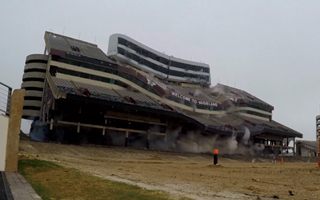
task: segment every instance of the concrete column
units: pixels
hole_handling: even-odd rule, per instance
[[[124,133],[126,134],[125,137],[125,142],[124,146],[127,147],[128,146],[128,142],[129,138],[128,138],[129,136],[129,132],[127,131]]]
[[[14,91],[11,97],[10,114],[9,123],[8,134],[7,143],[6,150],[7,148],[6,155],[6,160],[5,171],[12,172],[16,172],[18,168],[18,162],[19,140],[20,130],[21,124],[21,120],[23,107],[25,92],[25,90],[21,89],[17,90],[14,90]]]
[[[149,149],[150,149],[150,140],[149,142],[150,138],[150,134],[149,130],[147,130],[146,137],[146,148]]]

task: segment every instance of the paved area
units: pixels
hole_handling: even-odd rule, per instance
[[[36,193],[29,183],[25,180],[25,178],[18,173],[6,172],[5,174],[7,182],[10,188],[13,199],[14,200],[41,200],[41,197],[38,195]]]

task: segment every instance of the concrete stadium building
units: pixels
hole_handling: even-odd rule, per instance
[[[208,64],[201,63],[182,59],[171,56],[166,55],[155,50],[127,36],[120,34],[112,34],[109,41],[108,56],[120,61],[120,62],[129,64],[143,71],[147,71],[154,74],[161,79],[176,82],[180,82],[196,84],[210,85],[210,69]]]
[[[23,110],[23,118],[28,118],[39,117],[42,104],[42,99],[45,81],[45,77],[46,73],[48,57],[47,55],[37,54],[32,55],[28,55],[26,59],[23,77],[23,82],[21,87],[26,90],[26,94],[24,100],[25,100]]]
[[[202,142],[209,138],[220,141],[226,141],[230,138],[234,138],[238,143],[244,146],[263,145],[263,152],[282,152],[295,149],[288,144],[303,135],[273,120],[272,116],[273,106],[254,96],[242,90],[221,84],[210,87],[210,65],[168,56],[150,48],[126,36],[119,34],[111,35],[107,55],[97,46],[98,45],[46,31],[45,36],[45,54],[34,54],[27,57],[22,87],[27,90],[24,108],[24,118],[37,119],[49,128],[48,139],[76,143],[88,142],[93,143],[133,146],[144,144],[148,147],[155,148],[159,143],[167,145],[168,149],[174,149],[192,134],[195,141],[202,149]],[[223,148],[224,142],[214,144]]]

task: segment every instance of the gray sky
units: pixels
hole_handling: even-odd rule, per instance
[[[211,0],[176,1],[172,0],[116,1],[100,1],[96,0],[84,1],[68,1],[58,0],[52,1],[30,0],[26,1],[6,0],[0,0],[0,23],[1,27],[0,48],[0,81],[16,88],[20,88],[25,58],[28,54],[44,52],[43,34],[47,30],[96,43],[107,53],[108,37],[113,33],[123,33],[153,48],[170,55],[196,61],[207,63],[211,66],[212,80],[212,86],[218,82],[243,89],[275,106],[272,118],[303,133],[305,139],[315,139],[315,116],[320,113],[320,93],[317,89],[320,85],[320,11],[320,1],[304,0],[223,0],[219,1]]]

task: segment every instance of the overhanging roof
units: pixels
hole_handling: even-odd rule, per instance
[[[65,36],[50,32],[45,32],[45,36],[44,37],[46,45],[46,48],[49,53],[53,50],[56,50],[64,52],[68,54],[74,55],[77,56],[82,56],[99,60],[106,61],[110,61],[110,60],[102,50],[95,44],[76,39]]]

